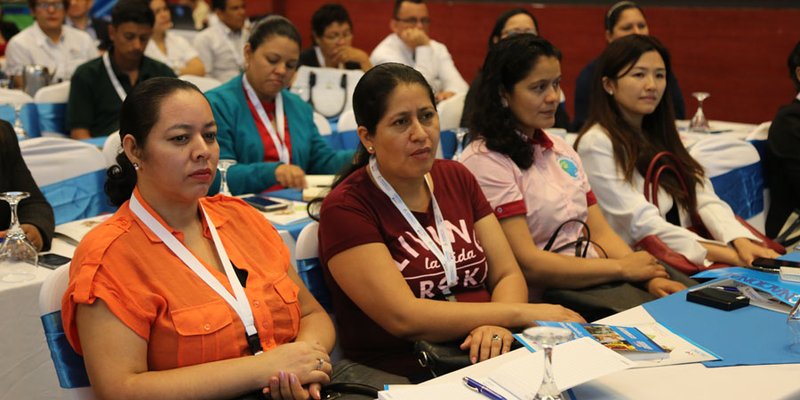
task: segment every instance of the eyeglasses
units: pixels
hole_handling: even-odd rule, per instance
[[[51,10],[51,9],[56,11],[63,10],[64,6],[63,2],[38,2],[36,3],[36,7],[37,9],[46,10]]]
[[[337,41],[340,39],[347,39],[353,36],[352,32],[350,31],[344,31],[346,32],[338,33],[339,32],[326,35],[322,35],[324,39],[330,41]]]
[[[430,25],[431,21],[432,20],[428,17],[417,18],[415,17],[411,17],[402,19],[396,17],[396,21],[407,24],[412,25],[414,25],[421,24],[425,26]]]

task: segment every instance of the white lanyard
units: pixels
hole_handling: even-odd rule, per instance
[[[277,132],[258,97],[247,79],[246,74],[242,74],[242,79],[244,88],[249,100],[255,108],[261,122],[267,130],[278,153],[279,160],[285,164],[290,164],[290,158],[287,146],[284,142],[285,134],[285,123],[283,103],[281,91],[277,93],[275,100],[276,106],[275,114],[277,121]]]
[[[103,55],[102,59],[108,76],[111,82],[121,101],[125,102],[124,101],[127,95],[127,94],[114,72],[112,68],[108,50]]]
[[[201,210],[205,218],[215,246],[234,294],[232,296],[225,288],[198,259],[147,210],[141,205],[136,196],[132,194],[129,205],[133,213],[155,234],[160,238],[175,255],[212,289],[220,295],[234,310],[241,320],[245,327],[249,346],[255,355],[260,351],[260,344],[255,350],[253,340],[258,341],[258,334],[255,326],[253,313],[243,288],[238,279],[214,225],[210,217],[200,205]]]
[[[387,195],[395,206],[415,232],[418,237],[430,250],[440,262],[445,273],[445,277],[447,281],[447,287],[443,292],[449,296],[450,294],[449,288],[457,284],[457,279],[456,263],[453,250],[441,212],[435,197],[429,180],[426,174],[425,181],[431,196],[431,200],[435,221],[436,229],[441,245],[441,249],[437,246],[429,234],[414,216],[405,203],[390,184],[383,178],[378,168],[375,156],[370,157],[369,164],[370,172],[381,190]]]

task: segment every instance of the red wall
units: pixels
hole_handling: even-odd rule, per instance
[[[757,9],[648,7],[646,12],[651,34],[656,36],[669,48],[673,58],[673,67],[681,85],[689,115],[695,111],[696,103],[689,93],[700,90],[709,91],[712,96],[703,104],[708,118],[755,123],[772,119],[778,107],[790,101],[795,94],[786,69],[787,54],[800,38],[800,9]],[[564,91],[568,97],[568,106],[571,112],[575,78],[584,65],[600,53],[605,45],[602,22],[605,6],[551,5],[521,5],[517,3],[462,3],[449,1],[428,3],[432,20],[431,36],[447,45],[462,75],[469,83],[481,64],[486,51],[488,37],[497,15],[510,8],[519,6],[530,7],[539,22],[541,34],[559,47],[565,56],[562,65]],[[369,52],[388,32],[393,1],[363,0],[336,0],[347,8],[354,23],[355,33],[354,45]],[[310,21],[313,11],[328,0],[250,0],[249,11],[279,11],[296,23],[303,36],[304,47],[310,43]]]

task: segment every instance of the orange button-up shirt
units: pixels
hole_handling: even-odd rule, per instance
[[[91,304],[99,297],[122,323],[148,342],[148,365],[151,370],[163,370],[249,355],[244,326],[236,313],[220,296],[169,250],[167,246],[134,215],[126,201],[113,217],[87,234],[78,247],[70,267],[70,281],[62,302],[62,317],[68,340],[78,353],[83,353],[75,319],[77,304]],[[248,272],[245,290],[252,310],[262,346],[265,351],[293,340],[297,336],[301,314],[298,299],[298,287],[287,274],[290,265],[289,252],[276,230],[256,210],[238,199],[218,195],[200,200],[204,209],[210,216],[233,265]],[[134,193],[146,209],[182,243],[184,234],[169,227],[141,197],[137,189]],[[231,287],[225,274],[203,263],[230,293]],[[201,217],[205,237],[211,239],[205,219]]]

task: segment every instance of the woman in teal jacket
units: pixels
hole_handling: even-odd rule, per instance
[[[211,105],[216,123],[220,148],[220,159],[233,159],[238,162],[227,171],[229,189],[233,194],[252,193],[283,187],[301,188],[305,186],[305,174],[334,174],[352,159],[353,151],[334,151],[320,135],[313,121],[313,112],[310,106],[297,96],[285,90],[296,71],[299,56],[300,35],[290,21],[282,17],[274,16],[263,20],[254,27],[245,49],[246,69],[244,73],[206,94]],[[217,192],[220,184],[216,183],[210,189],[211,194]]]

